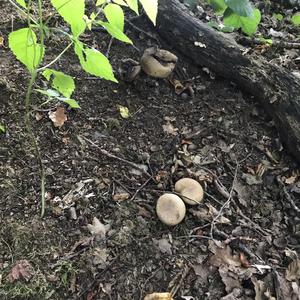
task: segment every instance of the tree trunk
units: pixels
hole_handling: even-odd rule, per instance
[[[283,68],[270,63],[260,56],[247,56],[243,54],[243,49],[233,40],[229,36],[214,30],[206,25],[198,19],[182,4],[177,0],[159,0],[160,4],[157,21],[157,29],[160,35],[177,50],[191,59],[200,66],[205,66],[217,74],[238,84],[242,90],[254,95],[274,120],[281,137],[283,143],[289,151],[300,162],[300,79],[288,72]]]

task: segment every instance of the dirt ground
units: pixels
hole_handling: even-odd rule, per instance
[[[0,33],[5,42],[0,48],[0,124],[5,125],[6,131],[0,137],[0,299],[143,299],[147,294],[155,292],[171,292],[175,299],[300,299],[300,242],[300,172],[295,160],[282,147],[273,122],[251,96],[242,93],[238,87],[216,75],[195,67],[188,59],[170,49],[140,20],[134,21],[137,27],[156,37],[152,38],[128,24],[127,33],[135,43],[136,49],[114,40],[108,53],[118,79],[118,84],[95,78],[81,71],[76,58],[70,51],[54,66],[75,77],[76,91],[73,97],[80,103],[81,109],[66,109],[67,120],[61,128],[54,127],[48,113],[57,109],[57,104],[52,102],[40,107],[45,98],[35,93],[31,114],[34,133],[39,145],[46,172],[46,211],[44,219],[40,219],[40,177],[37,159],[24,125],[24,97],[28,76],[23,66],[18,63],[7,47],[7,38],[12,27],[24,26],[16,19],[12,22],[12,11],[8,4],[1,2]],[[156,44],[175,53],[180,58],[173,77],[184,83],[189,83],[195,93],[193,97],[186,91],[177,96],[170,81],[151,78],[143,74],[131,84],[120,80],[121,61],[126,58],[139,59],[143,50]],[[176,180],[183,177],[198,179],[206,192],[202,204],[187,207],[187,213],[183,222],[174,227],[166,227],[156,218],[155,207],[158,197],[167,191],[173,191]],[[89,32],[84,37],[84,41],[105,53],[111,39],[103,32]],[[47,42],[50,50],[46,57],[47,63],[63,49],[65,42],[60,36]],[[292,28],[273,21],[272,10],[265,17],[262,31],[269,27],[283,31]],[[293,58],[292,53],[266,49],[264,55],[277,62],[288,55]],[[282,66],[297,70],[295,59],[285,59]],[[129,108],[130,117],[126,119],[119,114],[119,105]],[[101,234],[91,235],[91,224],[98,220]],[[46,82],[39,78],[36,88],[46,88]],[[117,157],[104,156],[103,149]]]

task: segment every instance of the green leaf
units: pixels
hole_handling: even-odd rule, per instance
[[[282,21],[284,17],[282,14],[278,13],[273,13],[273,15],[271,15],[279,21]]]
[[[138,0],[125,0],[131,10],[132,9],[137,15],[139,14],[138,9]]]
[[[122,6],[128,7],[127,3],[123,0],[113,0],[113,2]]]
[[[51,69],[45,69],[42,74],[48,81],[52,81],[52,87],[59,91],[64,96],[69,98],[75,89],[75,84],[73,79],[71,76],[67,75],[62,72]]]
[[[291,22],[296,26],[300,25],[300,12],[298,12],[294,14],[291,19]]]
[[[104,4],[107,0],[97,0],[96,5],[96,6],[100,6]]]
[[[111,24],[107,22],[98,21],[95,23],[99,24],[105,28],[108,32],[111,35],[115,38],[121,41],[131,44],[133,44],[131,40],[119,29]]]
[[[222,15],[225,10],[226,10],[227,6],[228,5],[226,5],[224,0],[208,0],[208,2],[213,8],[216,14],[220,15],[221,13]]]
[[[5,127],[3,126],[5,125],[0,124],[0,133],[5,133],[6,131]]]
[[[240,16],[247,17],[249,17],[253,16],[253,9],[249,1],[250,0],[225,0],[226,5],[235,13]]]
[[[100,52],[95,49],[85,48],[85,47],[82,42],[81,43],[78,39],[75,43],[75,52],[79,58],[80,63],[83,69],[87,72],[91,74],[114,82],[118,82],[114,76],[113,72],[112,67],[108,59]]]
[[[64,102],[68,104],[71,108],[80,108],[80,106],[76,100],[72,99],[65,99]]]
[[[240,16],[235,13],[229,8],[227,8],[224,14],[224,24],[228,26],[232,26],[237,29],[241,28],[243,32],[249,36],[253,35],[256,32],[258,24],[260,23],[261,17],[260,11],[258,9],[254,9],[253,12],[253,16],[251,17],[244,17]]]
[[[111,4],[106,5],[104,9],[104,13],[109,23],[123,32],[124,30],[124,14],[122,9],[119,5],[109,3]]]
[[[262,37],[260,37],[259,40],[264,43],[270,45],[274,44],[273,43],[273,40],[271,39],[266,39]]]
[[[9,46],[12,51],[19,61],[23,63],[28,69],[31,72],[36,68],[41,61],[44,55],[44,49],[41,45],[37,43],[37,39],[35,34],[33,30],[29,28],[23,28],[16,31],[11,32],[9,35]]]
[[[158,0],[139,0],[143,7],[147,15],[154,25],[156,25],[156,20],[158,9]]]
[[[24,8],[27,8],[27,6],[24,0],[16,0],[17,3]]]
[[[66,22],[71,26],[71,29],[74,36],[77,37],[83,32],[84,32],[86,25],[84,20],[83,20],[85,5],[85,1],[83,0],[51,0],[52,4],[65,21]]]

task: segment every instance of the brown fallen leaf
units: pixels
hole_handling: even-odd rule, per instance
[[[254,277],[251,277],[251,280],[254,286],[255,292],[255,300],[275,300],[277,299],[271,296],[269,291],[264,282]]]
[[[247,269],[230,265],[221,265],[219,268],[219,273],[223,282],[225,286],[225,290],[229,293],[233,292],[235,288],[242,289],[244,283],[250,279],[255,271],[255,269],[253,268],[249,268]]]
[[[53,123],[55,127],[62,127],[67,120],[67,115],[65,113],[65,108],[63,107],[59,107],[55,110],[57,111],[52,111],[48,113],[49,117]]]
[[[118,193],[113,195],[113,200],[119,202],[124,201],[130,198],[130,194],[128,192],[124,192],[122,193]]]
[[[86,237],[80,240],[75,243],[71,250],[71,253],[75,253],[74,252],[79,250],[79,248],[82,248],[90,246],[92,242],[92,237]]]
[[[98,268],[103,269],[107,266],[109,254],[108,250],[105,248],[96,247],[93,252],[93,259],[92,261],[93,265],[97,266]]]
[[[213,241],[209,241],[209,248],[212,253],[214,253],[214,255],[210,257],[210,263],[215,266],[218,267],[224,264],[226,264],[237,267],[242,265],[241,264],[240,257],[237,255],[233,255],[232,252],[231,248],[227,245],[223,244],[223,248],[220,247],[216,245]]]
[[[1,35],[0,37],[0,48],[3,47],[4,47],[4,39]]]
[[[173,300],[172,294],[167,292],[163,292],[165,293],[155,293],[149,294],[144,297],[144,300]]]
[[[98,218],[94,217],[93,220],[92,224],[89,224],[87,225],[88,229],[92,235],[96,237],[96,238],[103,239],[105,238],[106,233],[110,226],[109,225],[105,225],[100,222]]]
[[[33,274],[33,268],[30,263],[26,260],[20,260],[16,262],[16,264],[12,267],[11,271],[8,276],[10,282],[14,282],[17,280],[21,279],[25,279],[25,281],[29,281],[32,278]]]
[[[244,268],[250,268],[251,266],[251,265],[246,256],[244,253],[240,253],[240,259],[241,263]]]
[[[36,120],[39,121],[43,118],[43,114],[39,112],[36,112],[35,117]]]
[[[163,131],[171,135],[177,135],[178,133],[178,128],[176,128],[169,122],[166,124],[162,125],[163,129]]]
[[[298,259],[294,259],[289,265],[286,271],[286,279],[289,281],[296,281],[300,279],[300,260]]]

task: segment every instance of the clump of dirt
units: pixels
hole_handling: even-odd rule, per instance
[[[56,129],[47,114],[57,109],[55,102],[40,108],[43,99],[36,95],[32,109],[32,124],[41,152],[46,171],[46,217],[40,220],[40,180],[38,164],[23,123],[24,108],[23,101],[28,74],[7,49],[7,36],[10,31],[10,10],[4,5],[5,13],[1,14],[0,32],[6,43],[0,49],[0,87],[1,93],[0,122],[8,129],[0,137],[0,186],[1,190],[0,205],[0,299],[142,299],[147,293],[171,291],[176,299],[266,299],[295,297],[299,291],[299,213],[296,209],[299,196],[299,171],[296,164],[283,149],[272,121],[249,95],[245,95],[233,84],[197,68],[179,53],[174,53],[180,58],[174,73],[174,78],[191,87],[194,93],[183,92],[178,96],[169,80],[154,79],[142,74],[132,83],[121,81],[117,84],[91,77],[80,70],[77,60],[70,52],[54,66],[75,77],[77,87],[74,97],[80,104],[80,110],[66,109],[67,119],[62,127]],[[175,181],[183,177],[190,177],[201,183],[205,191],[205,200],[197,206],[187,206],[187,214],[183,222],[174,227],[167,227],[160,222],[155,213],[156,200],[163,193],[174,190]],[[167,48],[159,38],[151,39],[141,31],[129,25],[127,33],[136,43],[136,48],[124,45],[114,40],[108,54],[117,74],[123,58],[139,59],[144,48],[157,45]],[[111,39],[104,32],[91,32],[85,36],[86,41],[106,53]],[[62,50],[63,42],[54,40],[46,61]],[[130,118],[123,118],[119,112],[119,105],[129,108]],[[42,88],[46,84],[40,79],[36,84]]]

